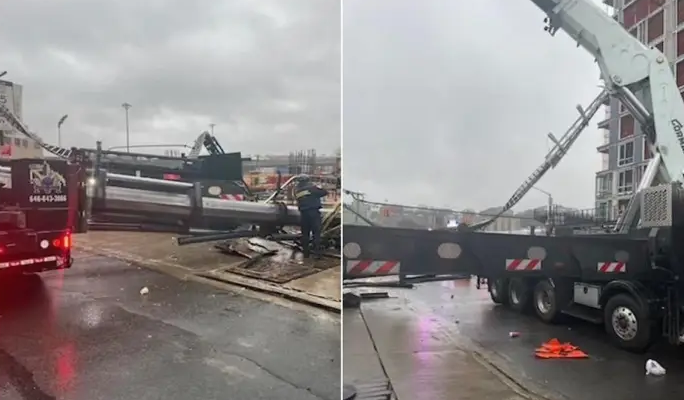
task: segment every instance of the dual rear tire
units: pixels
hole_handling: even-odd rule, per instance
[[[640,302],[631,295],[624,293],[619,293],[610,297],[603,308],[603,319],[605,329],[610,339],[619,347],[629,351],[639,352],[648,348],[656,336],[655,327],[649,316],[648,309]],[[491,298],[495,303],[505,305],[518,312],[525,312],[531,308],[540,320],[546,323],[556,323],[561,315],[559,304],[560,304],[556,289],[550,280],[544,279],[533,284],[523,279],[517,278],[511,279],[497,279],[491,283],[489,289]]]

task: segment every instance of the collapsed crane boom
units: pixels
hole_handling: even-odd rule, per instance
[[[481,229],[489,225],[506,212],[511,209],[539,182],[546,172],[555,167],[567,153],[570,148],[575,142],[582,132],[588,125],[592,118],[609,95],[607,91],[603,90],[592,102],[585,111],[578,105],[579,116],[566,133],[558,140],[551,134],[548,135],[554,143],[553,147],[549,152],[542,163],[523,183],[514,193],[499,213],[487,220],[479,223],[473,224],[470,228],[477,229]]]

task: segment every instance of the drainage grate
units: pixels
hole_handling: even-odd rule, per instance
[[[390,382],[386,379],[378,379],[378,380],[355,382],[352,386],[356,392],[355,396],[350,397],[350,400],[393,400],[393,394]]]

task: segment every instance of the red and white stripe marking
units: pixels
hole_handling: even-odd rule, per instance
[[[54,256],[49,256],[47,257],[43,257],[19,260],[8,262],[4,262],[0,263],[0,268],[5,268],[31,265],[40,263],[57,261],[58,257]]]
[[[400,262],[396,261],[384,261],[362,260],[355,260],[351,261],[348,261],[346,267],[346,271],[348,275],[356,276],[367,275],[395,275],[399,274],[400,268]]]
[[[240,194],[222,194],[221,193],[220,198],[224,200],[235,201],[244,201],[245,197],[244,195]]]
[[[597,266],[598,272],[603,273],[624,273],[627,271],[626,267],[626,263],[620,262],[600,262]]]
[[[532,271],[541,270],[541,259],[506,259],[506,271]]]

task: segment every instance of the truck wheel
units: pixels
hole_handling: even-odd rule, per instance
[[[548,280],[540,280],[535,286],[533,293],[533,304],[535,312],[541,320],[547,323],[551,323],[555,321],[559,314],[556,293],[555,289]]]
[[[610,338],[621,348],[631,351],[643,351],[651,344],[652,336],[651,321],[649,320],[647,311],[631,296],[626,294],[618,294],[609,299],[604,309],[604,321],[606,331]]]
[[[517,278],[515,278],[510,280],[508,287],[508,302],[511,308],[519,312],[523,312],[527,310],[530,303],[531,294],[528,286],[524,280]]]
[[[502,278],[498,278],[489,284],[489,293],[492,301],[496,304],[508,305],[508,281]]]

